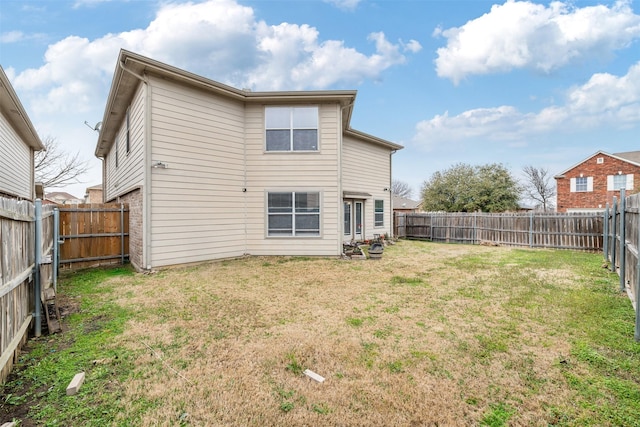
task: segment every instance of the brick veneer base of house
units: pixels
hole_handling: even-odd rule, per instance
[[[132,265],[137,271],[141,271],[144,269],[142,256],[143,244],[142,234],[143,232],[142,197],[142,189],[136,189],[122,196],[118,197],[118,202],[125,203],[129,205],[129,259]]]
[[[565,212],[569,209],[604,209],[608,202],[611,207],[615,195],[619,201],[620,191],[607,191],[607,175],[628,174],[634,174],[634,192],[637,191],[640,181],[640,167],[602,153],[600,153],[586,160],[565,173],[563,178],[556,177],[557,187],[557,212]],[[593,177],[593,191],[583,192],[570,192],[570,178],[582,177]],[[597,164],[597,158],[603,158],[603,163]],[[631,194],[632,191],[627,190],[627,194]]]

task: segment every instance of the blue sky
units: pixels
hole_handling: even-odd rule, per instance
[[[601,149],[610,153],[640,150],[640,1],[589,1],[557,2],[460,0],[391,1],[349,0],[248,1],[232,0],[189,1],[81,0],[3,0],[0,4],[0,61],[41,137],[52,136],[69,152],[77,152],[93,166],[82,183],[64,189],[81,197],[86,187],[101,182],[101,162],[93,156],[97,134],[83,124],[101,120],[120,47],[237,87],[264,90],[358,89],[351,127],[406,146],[393,159],[394,178],[410,183],[416,199],[422,183],[434,173],[460,162],[474,164],[501,162],[520,178],[523,165],[543,167],[555,175]]]

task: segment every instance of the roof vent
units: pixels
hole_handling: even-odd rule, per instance
[[[598,157],[597,160],[597,164],[603,164],[604,162],[604,158],[602,157]]]

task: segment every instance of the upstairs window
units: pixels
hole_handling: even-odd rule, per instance
[[[626,189],[627,180],[627,176],[625,175],[614,175],[613,178],[613,184],[614,190]]]
[[[577,177],[570,179],[570,192],[593,192],[593,177]]]
[[[576,178],[576,192],[586,192],[588,187],[588,178],[586,177],[578,177],[580,178]]]
[[[265,107],[266,151],[318,151],[318,107]]]
[[[268,236],[294,236],[303,237],[320,235],[320,193],[316,192],[270,192],[267,197],[268,199]]]
[[[615,175],[609,175],[607,178],[607,191],[618,191],[622,189],[628,190],[632,190],[634,187],[634,178],[633,174],[619,174]]]

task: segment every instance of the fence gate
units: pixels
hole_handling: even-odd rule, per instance
[[[59,209],[59,263],[61,269],[78,269],[118,263],[124,264],[129,256],[129,209],[127,204],[113,203],[109,204],[82,204],[71,206],[64,206]]]

